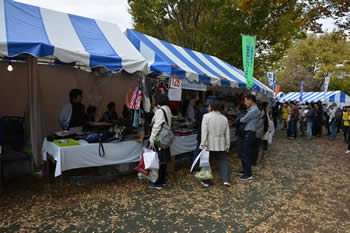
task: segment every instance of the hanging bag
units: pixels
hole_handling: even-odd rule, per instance
[[[160,131],[158,136],[158,140],[162,149],[166,149],[169,148],[174,141],[175,139],[175,137],[168,123],[168,119],[166,113],[164,109],[160,108],[163,112],[165,118],[165,122],[162,125],[162,127]]]
[[[151,150],[144,148],[143,157],[144,159],[145,169],[159,169],[159,162],[158,153],[152,150]]]

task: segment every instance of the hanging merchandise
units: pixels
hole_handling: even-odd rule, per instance
[[[140,105],[142,100],[142,92],[138,87],[133,93],[132,100],[131,98],[130,108],[132,109],[136,109],[134,110],[140,109]]]
[[[138,128],[139,126],[139,111],[137,110],[134,111],[133,125],[131,125],[135,128]]]
[[[147,113],[149,113],[151,110],[151,103],[150,98],[145,95],[144,94],[143,101],[143,110]]]
[[[133,90],[134,89],[130,88],[127,93],[126,96],[126,104],[127,108],[131,109],[131,103],[133,95]]]

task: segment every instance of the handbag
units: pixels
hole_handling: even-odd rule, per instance
[[[162,127],[157,138],[158,138],[158,140],[162,149],[166,149],[169,148],[174,141],[175,139],[175,137],[169,126],[168,121],[168,119],[164,109],[160,108],[162,110],[166,121],[162,124]]]
[[[144,161],[145,169],[159,169],[159,160],[157,152],[144,148],[143,157]]]
[[[84,137],[85,140],[89,143],[99,143],[99,148],[98,150],[100,158],[105,156],[105,152],[103,144],[103,142],[107,142],[111,141],[115,139],[115,133],[116,132],[107,130],[108,131],[100,132],[101,133],[93,132],[88,132]]]

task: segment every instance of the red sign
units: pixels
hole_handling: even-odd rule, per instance
[[[181,80],[176,76],[171,76],[171,82],[170,87],[173,88],[181,88]]]
[[[275,98],[273,99],[277,99],[277,96],[279,92],[280,88],[280,86],[278,85],[276,85],[275,94]]]

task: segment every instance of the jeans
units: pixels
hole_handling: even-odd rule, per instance
[[[330,124],[330,139],[334,140],[336,139],[337,131],[337,123],[334,119]]]
[[[311,121],[308,121],[307,124],[307,135],[308,137],[312,137],[312,125],[313,125]]]
[[[212,157],[219,160],[219,162],[220,176],[223,182],[229,182],[230,180],[230,168],[229,163],[227,159],[227,153],[224,151],[210,151],[210,157]]]
[[[246,176],[252,176],[251,162],[252,160],[254,150],[253,149],[256,142],[256,132],[252,131],[245,131],[243,136],[241,137],[240,148],[240,152],[239,156],[242,161],[242,165],[245,177]]]
[[[290,137],[297,137],[297,120],[291,120],[290,123]]]

